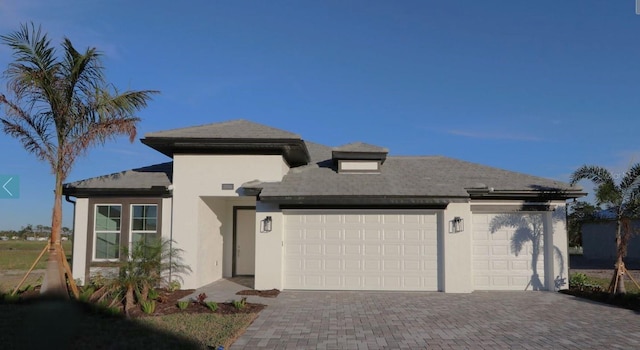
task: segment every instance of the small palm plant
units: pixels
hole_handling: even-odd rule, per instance
[[[170,270],[172,275],[176,274],[178,279],[180,274],[191,271],[190,267],[182,263],[182,250],[172,246],[173,241],[169,240],[153,241],[149,243],[137,242],[128,253],[125,248],[126,259],[120,262],[118,275],[106,282],[102,288],[96,292],[96,296],[110,295],[113,299],[123,301],[125,313],[128,317],[130,311],[137,303],[141,304],[148,300],[149,293],[154,287],[164,284],[169,286]]]
[[[640,207],[640,163],[636,163],[622,177],[618,185],[614,180],[614,176],[606,169],[602,167],[585,165],[576,170],[571,177],[571,185],[575,184],[582,180],[590,180],[596,185],[595,192],[595,198],[598,205],[603,205],[616,215],[616,259],[614,271],[608,290],[612,294],[622,294],[626,293],[623,277],[627,271],[624,262],[627,252],[627,244],[632,234],[631,223],[631,218],[638,216]]]

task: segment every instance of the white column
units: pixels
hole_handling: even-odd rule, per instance
[[[89,202],[88,198],[77,198],[75,206],[75,216],[73,238],[73,249],[72,272],[73,278],[80,281],[81,286],[85,284],[85,280],[87,255],[92,256],[93,247],[87,247],[88,224],[89,206]]]
[[[443,291],[449,293],[468,293],[473,291],[472,258],[472,217],[469,203],[450,203],[444,211],[443,215],[438,216],[443,219],[440,225],[441,237],[441,242],[439,245],[439,263],[442,265],[439,272],[443,275],[440,278]],[[450,229],[453,221],[456,217],[461,218],[464,224],[464,229],[458,233]]]
[[[258,290],[276,289],[283,290],[283,260],[284,218],[282,213],[277,204],[269,204],[258,201],[256,204],[256,230],[255,271],[254,288]],[[263,224],[267,217],[271,217],[271,231],[265,231]]]

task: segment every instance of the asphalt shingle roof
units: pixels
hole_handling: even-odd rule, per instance
[[[347,152],[368,153],[388,153],[389,151],[387,148],[365,143],[361,142],[355,142],[333,148],[333,151],[342,152]]]
[[[541,189],[576,190],[566,183],[454,159],[440,156],[407,157],[399,156],[390,156],[382,166],[379,174],[338,173],[332,161],[328,160],[317,164],[293,169],[286,175],[280,183],[266,183],[260,198],[278,197],[337,196],[378,196],[437,197],[468,197],[467,188],[492,188],[496,191],[532,191]]]
[[[65,188],[82,189],[150,189],[153,187],[166,187],[172,184],[173,162],[168,162],[124,171],[107,175],[87,179],[65,184]]]
[[[145,138],[185,138],[208,139],[235,139],[300,139],[300,135],[286,131],[241,119],[204,125],[156,132],[149,133],[145,134]]]

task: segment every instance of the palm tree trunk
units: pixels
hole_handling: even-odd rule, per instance
[[[125,304],[124,309],[126,317],[130,317],[130,313],[129,312],[134,306],[134,290],[133,286],[129,284],[126,291],[125,298]]]
[[[62,218],[62,174],[56,173],[56,185],[54,193],[54,204],[52,218],[52,228],[50,240],[50,247],[49,256],[41,293],[47,295],[68,297],[68,292],[64,275],[64,268],[61,260],[67,258],[63,255],[60,246],[60,234]]]
[[[622,228],[622,224],[620,218],[616,222],[616,261],[614,271],[611,282],[609,288],[610,293],[615,294],[625,294],[626,290],[624,282],[624,264],[623,260],[624,254],[624,249],[622,241],[622,236],[621,232]]]

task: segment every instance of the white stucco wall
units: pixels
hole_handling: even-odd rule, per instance
[[[442,290],[449,293],[468,293],[473,291],[472,272],[472,217],[469,203],[450,203],[442,215],[443,219],[439,223],[442,234],[440,254]],[[464,230],[460,232],[451,232],[451,223],[455,217],[459,217],[464,220]]]
[[[243,183],[254,180],[269,181],[280,181],[288,168],[282,157],[278,155],[175,155],[173,174],[173,199],[174,203],[173,224],[173,239],[177,242],[177,246],[184,250],[183,257],[185,263],[191,267],[193,272],[183,277],[183,288],[196,288],[214,281],[231,271],[231,264],[227,252],[232,253],[226,237],[232,232],[233,205],[254,205],[255,201],[253,197],[243,199],[239,198],[238,190]],[[224,210],[208,197],[238,199],[235,203],[227,201]],[[222,184],[234,184],[234,190],[222,190]]]
[[[553,245],[553,252],[548,251],[548,256],[553,256],[553,271],[546,271],[549,281],[550,290],[555,290],[568,289],[569,260],[568,247],[568,238],[566,220],[566,202],[555,202],[552,204],[556,207],[554,212],[548,213],[549,218],[552,223],[553,233],[550,235],[553,241],[548,243]]]
[[[86,262],[87,254],[92,253],[87,251],[87,238],[89,202],[88,198],[77,198],[75,206],[75,215],[73,239],[73,249],[72,274],[74,279],[79,280],[82,285],[85,283]]]
[[[283,290],[283,261],[284,253],[283,249],[284,229],[284,220],[283,215],[277,205],[258,202],[256,204],[256,244],[255,273],[254,288],[261,290],[276,289]],[[271,232],[261,232],[261,223],[267,216],[271,216],[272,220],[272,228]]]

